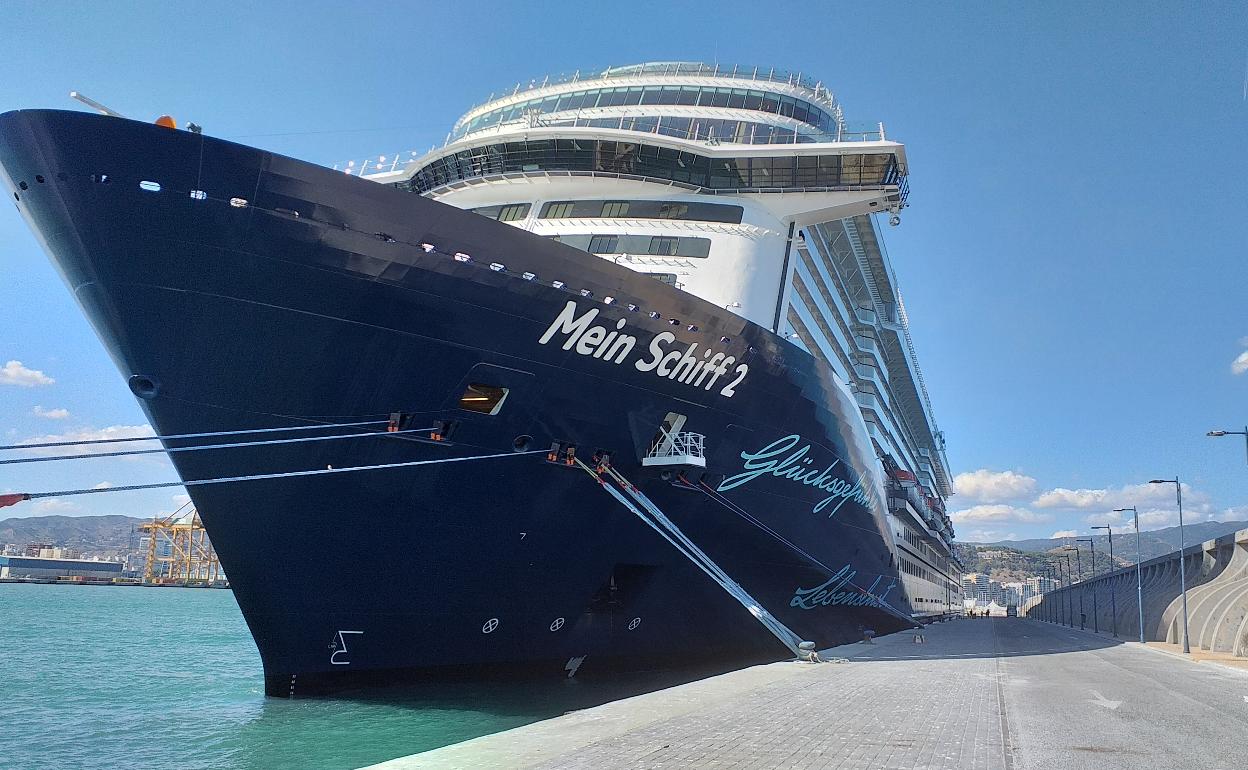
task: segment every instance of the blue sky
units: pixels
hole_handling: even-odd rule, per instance
[[[838,93],[850,123],[884,121],[890,136],[908,144],[913,195],[902,226],[884,234],[905,295],[921,362],[961,492],[952,502],[960,536],[973,539],[1044,536],[1105,521],[1110,508],[1138,503],[1148,529],[1173,521],[1172,488],[1138,486],[1154,476],[1182,476],[1192,518],[1248,518],[1248,467],[1238,438],[1209,439],[1204,431],[1248,423],[1248,373],[1234,374],[1236,358],[1248,364],[1248,225],[1248,17],[1240,3],[831,4],[689,3],[322,3],[6,3],[0,35],[8,72],[0,82],[0,109],[71,106],[66,92],[76,88],[133,117],[151,119],[164,112],[205,125],[205,131],[324,164],[439,145],[458,114],[496,89],[545,74],[655,60],[696,60],[771,65],[809,73]],[[0,437],[17,442],[39,436],[139,430],[144,421],[134,399],[14,209],[0,210],[0,362],[22,362],[0,370]],[[0,489],[38,490],[168,480],[173,472],[163,460],[102,460],[9,467],[0,472]],[[147,515],[176,505],[168,491],[72,498],[0,509],[0,517],[50,513]]]

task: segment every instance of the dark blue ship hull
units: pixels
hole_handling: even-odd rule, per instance
[[[160,434],[379,420],[401,411],[420,426],[454,425],[445,441],[409,434],[172,455],[182,480],[492,455],[564,442],[586,457],[600,450],[726,572],[795,633],[824,647],[860,638],[863,626],[884,633],[907,625],[910,608],[893,561],[871,447],[855,403],[824,365],[771,332],[689,294],[566,246],[416,195],[245,146],[141,123],[74,112],[22,111],[0,115],[0,165],[12,193]],[[520,452],[496,458],[381,470],[196,486],[190,490],[262,656],[268,694],[290,696],[403,677],[576,674],[712,663],[724,669],[792,654],[733,598],[578,468]],[[641,460],[668,411],[689,416],[685,428],[706,435],[706,468],[685,473],[693,488]],[[659,350],[734,358],[723,374],[681,380],[646,367],[656,344]],[[631,350],[603,352],[557,322],[593,311],[593,323],[637,339]],[[469,382],[509,389],[497,416],[460,410],[458,400]],[[749,517],[715,500],[698,483],[716,487]]]

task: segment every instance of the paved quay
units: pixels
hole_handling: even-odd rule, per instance
[[[789,662],[760,666],[636,697],[373,766],[374,770],[442,770],[448,768],[568,769],[579,768],[824,768],[851,769],[910,768],[993,769],[1182,767],[1186,770],[1243,768],[1248,753],[1248,673],[1218,665],[1195,662],[1140,645],[1026,619],[960,619],[925,629],[925,644],[915,644],[908,632],[826,652],[849,662],[813,665]]]

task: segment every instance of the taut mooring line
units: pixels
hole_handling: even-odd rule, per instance
[[[411,433],[436,431],[435,427],[384,432],[372,431],[350,434],[341,434],[326,436],[302,437],[245,442],[187,446],[167,448],[135,450],[28,458],[5,459],[0,461],[0,465],[59,461],[65,460],[185,452],[309,442],[372,437],[387,437]]]
[[[0,451],[42,448],[65,446],[72,446],[158,440],[169,440],[212,437],[305,430],[329,429],[387,424],[389,420],[375,420],[361,422],[321,424],[283,427],[181,434],[70,441],[7,445],[0,446]]]
[[[229,477],[98,488],[0,495],[0,507],[25,500],[55,497],[179,487],[186,487],[257,480],[277,479],[420,466],[425,465],[522,456],[547,453],[546,449],[519,452],[508,452],[486,455],[393,463],[339,468],[331,468]]]

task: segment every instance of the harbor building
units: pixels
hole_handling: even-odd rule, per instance
[[[79,559],[48,558],[21,556],[0,556],[0,579],[53,579],[65,577],[78,577],[98,579],[109,579],[121,577],[124,564],[120,562]]]

